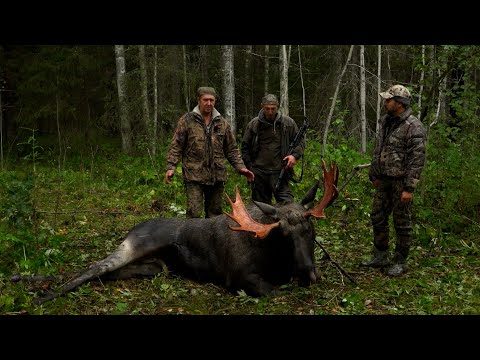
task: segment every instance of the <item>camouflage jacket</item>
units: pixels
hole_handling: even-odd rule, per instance
[[[382,117],[379,121],[379,130],[376,141],[373,157],[369,171],[369,177],[372,181],[383,176],[402,178],[404,179],[404,190],[413,192],[416,187],[425,163],[425,150],[426,132],[424,127],[420,121],[412,114],[411,108],[409,108],[398,116],[393,117],[387,114]]]
[[[196,107],[193,111],[185,114],[179,119],[171,141],[170,147],[167,154],[167,170],[174,170],[179,162],[182,161],[182,173],[184,181],[191,182],[198,182],[205,185],[212,185],[218,181],[225,182],[227,176],[225,160],[228,160],[238,173],[245,166],[243,162],[234,136],[230,125],[215,108],[213,111],[210,129],[206,126],[203,118]]]
[[[254,118],[247,124],[241,145],[242,158],[248,169],[252,169],[255,166],[258,159],[262,158],[262,163],[265,157],[266,158],[274,156],[269,149],[260,149],[258,138],[260,129],[265,127],[260,126],[260,122],[264,122],[268,121],[264,119],[263,110],[260,110],[258,116]],[[280,136],[280,154],[278,161],[277,170],[280,170],[282,166],[282,159],[287,155],[290,145],[293,141],[298,130],[298,127],[295,121],[290,117],[283,115],[279,112],[275,117],[273,129],[277,128],[281,129]],[[293,149],[292,154],[297,160],[303,155],[305,146],[305,139],[302,139],[299,145]]]

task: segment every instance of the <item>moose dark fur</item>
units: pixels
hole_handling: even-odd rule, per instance
[[[319,204],[309,211],[305,206],[314,200],[320,181],[309,190],[301,202],[274,206],[257,202],[246,209],[236,187],[236,201],[232,202],[226,194],[227,199],[232,206],[233,215],[227,214],[205,219],[195,218],[159,218],[146,221],[136,226],[130,231],[116,250],[106,258],[95,263],[75,278],[63,285],[58,292],[50,292],[33,300],[38,304],[56,298],[97,277],[104,279],[122,279],[138,276],[154,275],[164,270],[166,266],[170,272],[190,278],[200,282],[212,282],[220,285],[233,292],[242,289],[251,296],[259,296],[278,293],[277,287],[297,278],[300,286],[307,286],[316,281],[317,274],[314,262],[314,248],[315,230],[310,217],[325,218],[323,210],[332,203],[338,194],[336,187],[338,176],[338,168],[331,164],[329,173],[323,161],[324,181],[324,194]]]

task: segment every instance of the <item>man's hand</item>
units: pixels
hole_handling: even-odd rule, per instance
[[[165,182],[166,184],[170,184],[171,180],[171,179],[174,175],[174,170],[168,170],[165,174]]]
[[[247,182],[250,183],[254,181],[254,176],[253,172],[249,171],[247,168],[242,168],[239,173],[247,178]]]
[[[287,155],[284,159],[283,157],[283,162],[286,162],[285,167],[287,169],[293,168],[297,161],[297,159],[292,155]]]
[[[412,201],[413,197],[413,193],[406,191],[402,191],[401,198],[401,202],[403,203],[407,203]]]

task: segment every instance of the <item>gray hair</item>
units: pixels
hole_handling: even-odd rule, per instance
[[[279,104],[276,96],[272,94],[268,94],[262,98],[262,105],[271,104],[276,105],[278,106]]]
[[[204,95],[211,95],[215,97],[216,100],[217,98],[217,94],[214,88],[212,87],[199,87],[197,90],[197,98],[199,98]]]

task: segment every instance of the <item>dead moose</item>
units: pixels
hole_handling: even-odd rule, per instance
[[[324,211],[337,197],[338,166],[331,164],[328,172],[324,160],[322,164],[323,172],[324,193],[320,202],[313,208],[307,209],[307,204],[313,202],[320,180],[315,183],[300,202],[274,206],[258,202],[249,205],[247,210],[236,187],[236,198],[235,203],[225,194],[232,207],[233,213],[205,219],[195,218],[158,218],[149,220],[139,224],[130,231],[116,250],[106,258],[95,263],[62,286],[58,292],[49,292],[34,299],[37,304],[54,299],[97,277],[105,280],[124,279],[139,276],[152,276],[164,270],[166,265],[169,272],[187,277],[200,282],[210,282],[218,284],[233,292],[242,289],[251,296],[260,296],[278,293],[277,287],[296,278],[300,286],[308,286],[316,281],[317,273],[314,262],[314,252],[315,230],[310,217],[325,218]]]

